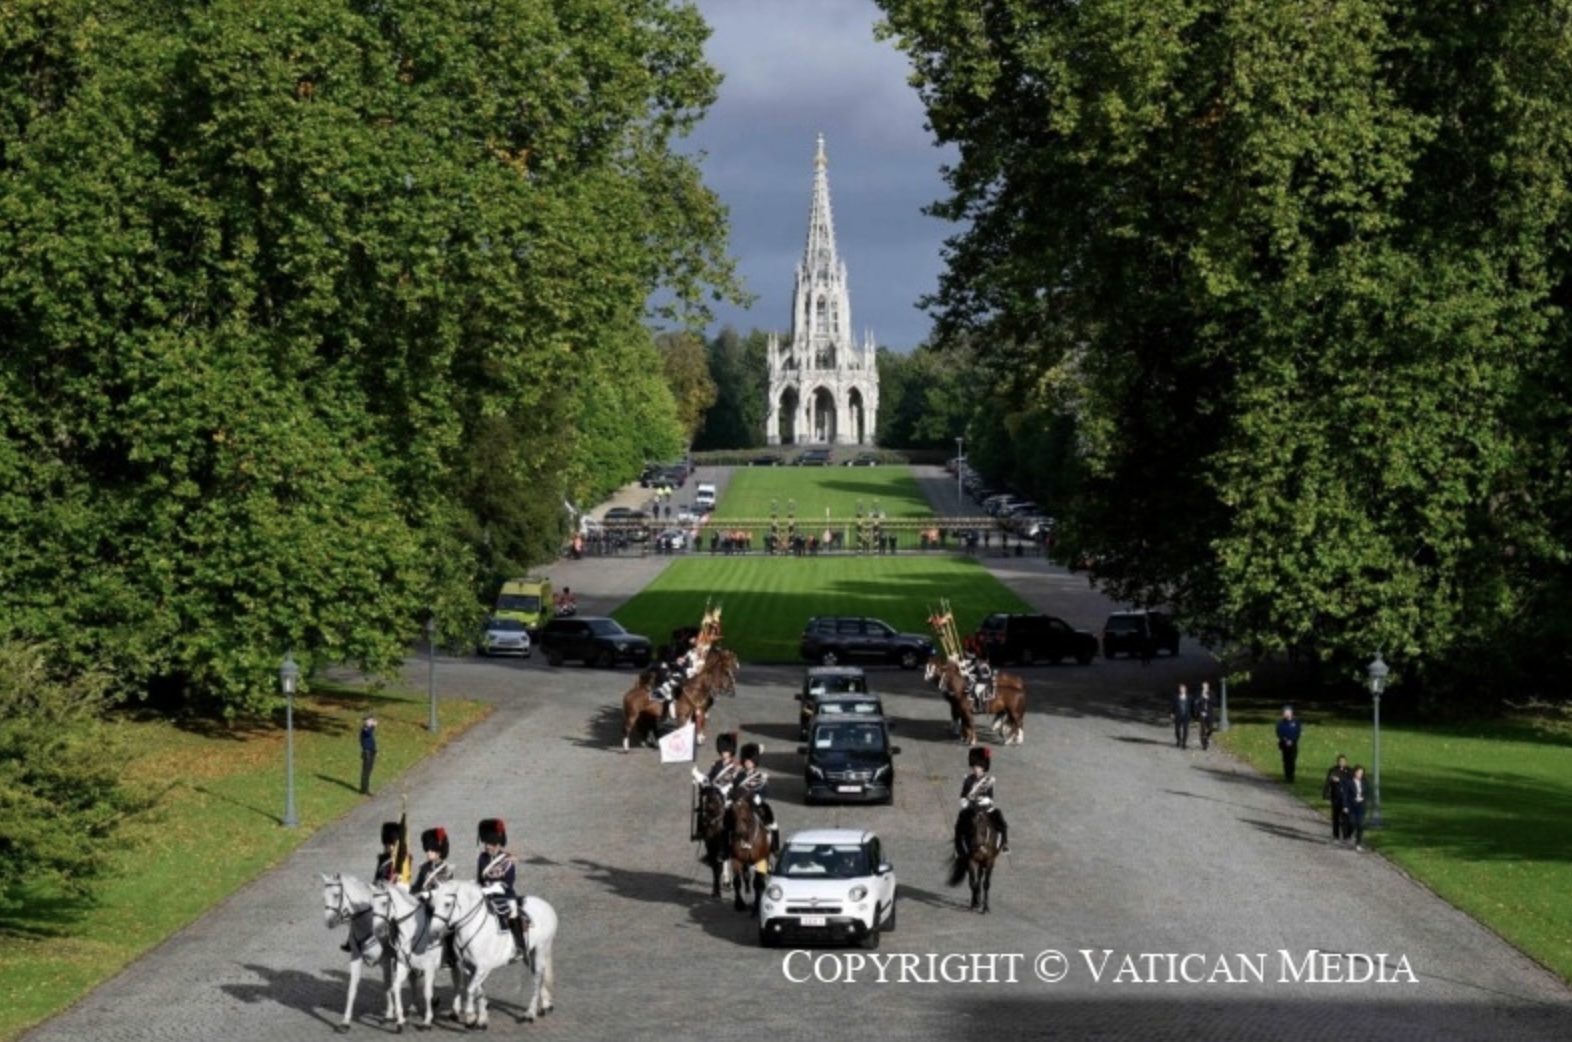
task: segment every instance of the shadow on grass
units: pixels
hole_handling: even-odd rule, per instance
[[[47,891],[41,886],[35,885],[16,888],[6,895],[8,901],[17,901],[17,907],[0,907],[0,937],[35,940],[70,936],[75,932],[73,928],[91,915],[96,905],[91,895],[71,895]]]
[[[1572,862],[1572,847],[1565,824],[1572,819],[1572,780],[1560,785],[1541,778],[1511,771],[1487,772],[1470,769],[1451,770],[1405,768],[1396,785],[1390,775],[1383,791],[1383,810],[1389,827],[1383,831],[1383,846],[1433,849],[1460,860],[1527,860],[1551,862]]]

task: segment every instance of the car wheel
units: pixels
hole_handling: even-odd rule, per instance
[[[763,927],[759,927],[759,942],[761,947],[766,948],[774,948],[779,947],[780,943],[779,937]]]
[[[594,655],[593,664],[599,668],[612,668],[615,663],[615,658],[613,652],[608,649],[601,649]]]
[[[839,654],[833,649],[826,649],[820,653],[820,664],[826,666],[835,666],[839,664],[840,658]]]
[[[912,670],[916,669],[919,663],[919,657],[916,651],[911,649],[905,649],[900,653],[898,661],[901,668],[905,670]]]
[[[532,656],[532,650],[526,650],[522,652],[521,657],[525,659],[530,659]]]
[[[868,950],[877,950],[880,946],[880,930],[876,921],[863,940],[863,947]]]
[[[897,904],[895,898],[892,898],[888,917],[881,929],[885,932],[894,932],[896,929],[896,918]]]
[[[1081,665],[1089,665],[1095,655],[1091,652],[1082,652],[1076,656],[1076,661]]]
[[[1023,645],[1018,654],[1018,661],[1020,665],[1025,666],[1033,665],[1035,661],[1035,656],[1032,648]]]
[[[554,648],[546,650],[546,657],[548,664],[553,667],[559,667],[563,665],[564,659],[561,650]]]

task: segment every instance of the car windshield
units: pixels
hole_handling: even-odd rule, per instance
[[[817,845],[790,845],[782,854],[776,873],[787,878],[852,879],[865,877],[870,874],[867,855],[861,846],[852,844],[821,844]]]
[[[1120,631],[1137,632],[1146,629],[1146,620],[1144,616],[1115,616],[1108,621],[1107,629],[1114,631]]]
[[[834,693],[863,693],[867,692],[866,677],[858,675],[821,675],[810,677],[808,681],[808,693],[820,695]]]
[[[499,610],[532,613],[537,613],[541,610],[542,598],[536,594],[504,594],[499,597],[497,606]]]
[[[488,628],[493,631],[506,631],[515,632],[525,630],[524,624],[516,619],[504,618],[492,618],[488,624]]]
[[[878,753],[882,752],[885,744],[883,732],[877,723],[866,723],[856,724],[848,722],[817,727],[814,732],[812,745],[815,750]]]
[[[613,619],[593,619],[589,623],[592,632],[600,636],[617,636],[626,634],[625,629]]]
[[[826,715],[864,715],[877,716],[881,715],[879,703],[869,699],[845,700],[830,699],[819,702],[818,711]]]

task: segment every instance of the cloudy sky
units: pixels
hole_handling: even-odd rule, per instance
[[[727,323],[741,331],[789,328],[793,276],[805,246],[817,133],[824,132],[837,245],[848,270],[853,328],[859,342],[869,329],[879,344],[905,353],[926,339],[931,323],[915,302],[936,287],[947,224],[922,214],[921,207],[945,195],[939,169],[948,154],[932,145],[917,94],[906,84],[907,61],[891,44],[874,41],[872,28],[880,13],[872,0],[696,0],[714,31],[706,46],[707,58],[725,77],[718,100],[685,147],[708,153],[702,164],[705,180],[731,211],[732,253],[756,301],[751,309],[720,308],[712,334]]]

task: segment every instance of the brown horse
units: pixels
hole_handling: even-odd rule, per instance
[[[655,674],[653,669],[646,669],[640,673],[634,685],[622,698],[624,722],[622,750],[625,754],[629,748],[629,739],[637,730],[643,744],[650,744],[659,726],[663,710],[662,703],[652,697],[652,689]]]
[[[713,706],[717,692],[735,696],[735,676],[738,664],[736,654],[727,649],[711,648],[698,674],[684,682],[674,702],[673,717],[680,727],[692,719],[696,724],[697,744],[704,744],[708,710]]]
[[[954,857],[949,883],[951,887],[958,886],[963,878],[968,880],[971,891],[971,909],[981,914],[989,912],[989,892],[993,867],[999,851],[999,837],[987,805],[973,801],[963,812],[964,818],[961,833],[965,848],[964,857],[958,852]]]
[[[757,913],[762,893],[772,868],[771,860],[772,846],[769,832],[761,818],[755,811],[750,797],[745,794],[729,803],[729,859],[726,864],[727,873],[731,876],[734,893],[734,908],[738,911],[748,911],[749,907],[743,900],[744,887],[751,887],[753,894],[753,913]]]
[[[1022,744],[1024,739],[1024,717],[1026,709],[1025,680],[1014,674],[998,672],[993,675],[993,691],[982,711],[992,717],[992,729],[1007,744]],[[950,660],[940,663],[932,659],[927,668],[928,678],[936,681],[950,704],[952,723],[958,723],[961,736],[968,745],[976,744],[971,683],[957,662]]]

